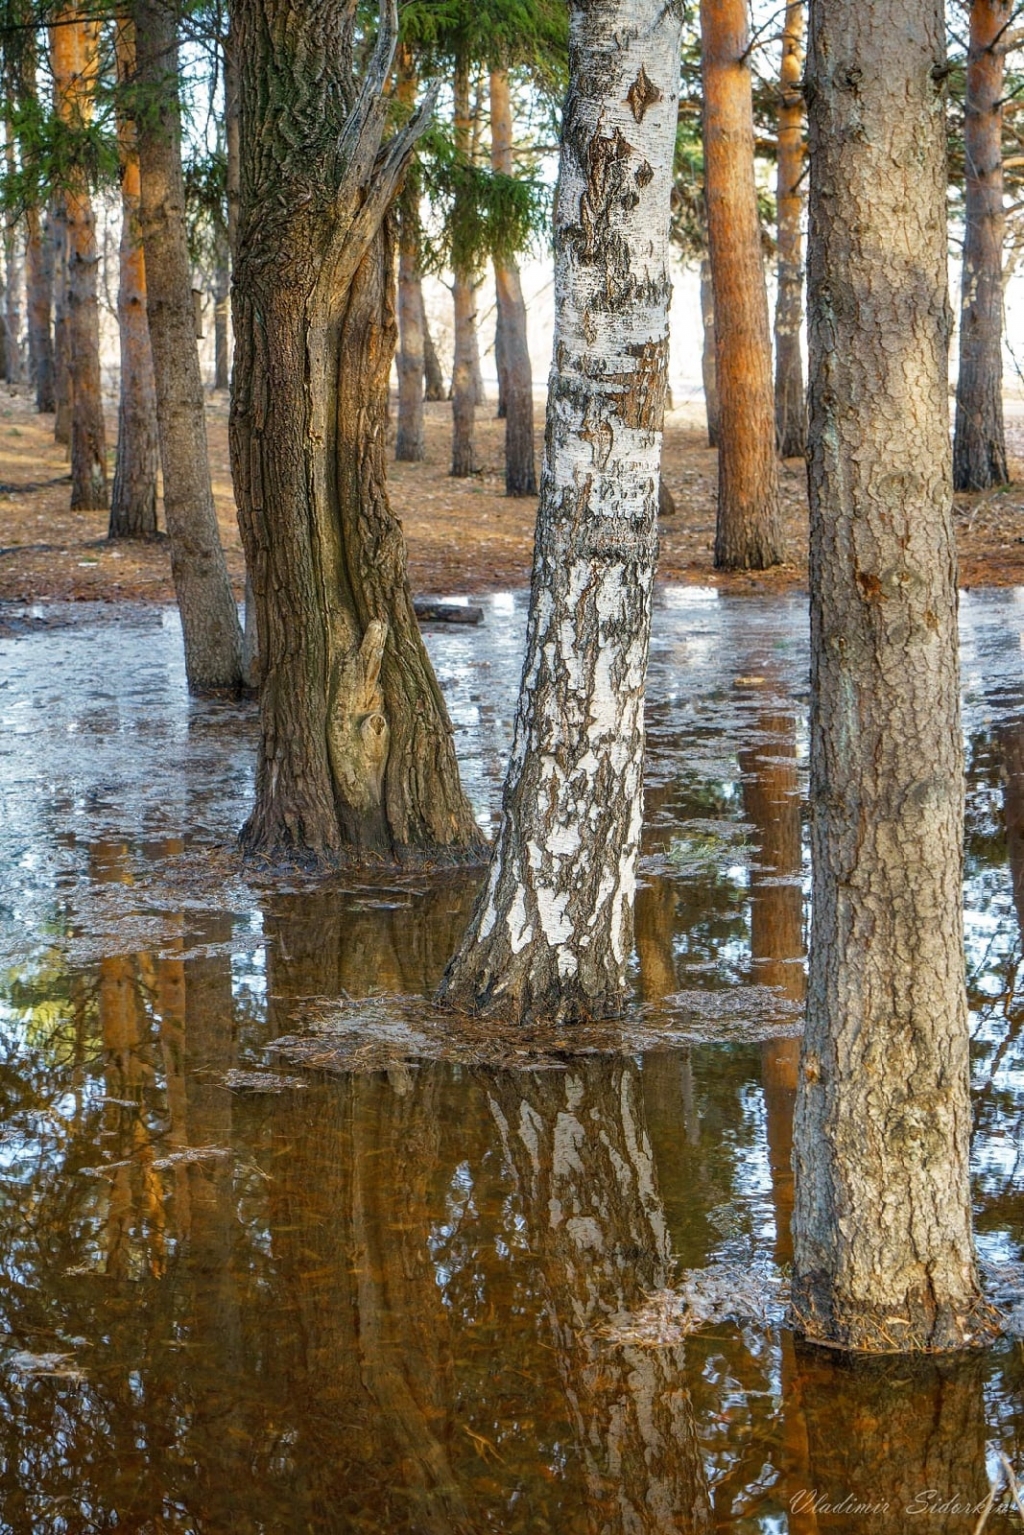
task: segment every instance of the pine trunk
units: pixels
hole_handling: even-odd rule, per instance
[[[417,178],[413,174],[408,177],[397,206],[399,256],[398,275],[398,314],[399,348],[397,360],[398,384],[398,412],[395,460],[419,463],[424,457],[424,323],[422,290],[419,267],[420,251],[420,198]],[[410,47],[403,45],[399,51],[397,95],[406,109],[414,107],[416,93],[416,75]]]
[[[643,715],[668,345],[668,222],[679,71],[679,16],[652,0],[617,0],[600,7],[575,4],[570,8],[570,85],[565,110],[555,217],[555,336],[525,664],[499,833],[487,880],[466,936],[444,979],[441,996],[450,1007],[528,1018],[582,1019],[612,1015],[622,1007],[633,934],[633,893],[642,813]]]
[[[131,122],[121,116],[118,127],[121,167],[122,224],[118,302],[121,373],[117,445],[108,537],[113,538],[153,538],[157,531],[157,481],[159,462],[159,438],[156,414],[156,396],[147,314],[145,263],[139,228],[139,166]],[[134,41],[130,22],[120,22],[117,28],[116,40],[119,82],[129,83],[134,72]]]
[[[23,284],[23,267],[21,241],[17,216],[9,209],[4,218],[4,320],[6,344],[6,361],[5,378],[8,383],[19,384],[24,380],[24,361],[22,351],[21,318],[21,304]],[[14,152],[13,129],[8,121],[6,153],[8,175],[13,177],[17,170]]]
[[[963,785],[946,370],[950,323],[946,274],[945,43],[942,0],[812,0],[808,89],[811,155],[809,297],[812,706],[811,710],[812,920],[808,1015],[796,1119],[793,1311],[796,1328],[812,1339],[855,1351],[951,1349],[983,1338],[987,1323],[974,1260],[968,1166],[971,1119],[961,906]]]
[[[420,300],[420,308],[423,318],[424,378],[424,400],[428,403],[439,403],[447,399],[444,377],[427,322],[422,290],[421,280],[419,284]]]
[[[382,90],[394,52],[394,37],[385,23],[358,95],[346,62],[354,9],[314,0],[297,23],[291,6],[240,0],[234,17],[240,75],[242,187],[234,288],[236,359],[230,438],[239,516],[256,598],[261,659],[261,733],[255,806],[242,836],[250,852],[330,863],[347,854],[478,857],[482,841],[459,783],[451,726],[412,611],[401,528],[390,509],[386,487],[387,386],[394,349],[393,238],[388,213],[425,116],[419,111],[396,138],[381,147],[389,103]],[[277,100],[290,103],[287,115],[270,109]],[[330,61],[314,72],[310,60]]]
[[[784,551],[778,489],[770,335],[754,172],[753,119],[747,0],[701,0],[702,69],[704,100],[705,191],[714,300],[717,386],[719,399],[719,461],[715,567],[729,569],[765,569],[784,560]]]
[[[479,368],[476,338],[476,305],[472,271],[457,262],[453,267],[454,354],[451,392],[453,423],[451,472],[452,477],[471,477],[475,471],[474,429],[477,392],[476,372]],[[468,61],[461,60],[456,64],[454,84],[454,140],[456,155],[463,161],[468,159],[471,134],[470,109],[470,81]],[[457,220],[460,216],[457,208],[453,216]]]
[[[425,456],[424,429],[424,324],[422,289],[419,277],[418,211],[403,201],[399,215],[398,319],[400,343],[397,367],[399,384],[396,456],[397,461],[420,462]]]
[[[192,693],[238,689],[242,679],[241,633],[220,539],[212,493],[207,448],[204,392],[199,368],[186,231],[177,76],[177,36],[174,12],[156,0],[134,0],[131,13],[135,32],[137,86],[147,92],[147,108],[135,119],[140,175],[140,224],[144,248],[149,328],[157,401],[165,521],[171,547],[171,564],[183,632],[187,682]]]
[[[43,414],[55,410],[53,338],[51,324],[53,301],[53,252],[48,221],[45,228],[38,207],[29,207],[26,212],[27,239],[26,244],[26,267],[29,367],[31,381],[35,389],[37,410]]]
[[[66,326],[70,400],[71,509],[105,509],[109,502],[99,349],[99,314],[97,290],[98,255],[94,214],[83,167],[73,167],[63,199],[66,234]],[[98,65],[98,23],[81,19],[71,11],[63,13],[52,30],[51,54],[57,115],[73,130],[79,130],[91,120]]]
[[[494,270],[501,352],[499,363],[499,410],[503,403],[506,423],[505,450],[506,495],[515,497],[536,495],[537,487],[533,433],[533,393],[532,370],[527,337],[527,319],[518,266],[515,261],[495,259]],[[513,174],[513,124],[508,76],[505,70],[492,70],[490,76],[490,102],[493,170],[510,178]]]
[[[703,340],[702,351],[702,381],[705,400],[708,440],[709,446],[716,449],[719,445],[719,403],[717,382],[714,296],[710,260],[703,258],[700,267],[700,296]]]
[[[775,415],[778,450],[782,459],[804,457],[806,450],[806,404],[800,336],[803,313],[803,248],[804,172],[805,168],[803,74],[805,14],[804,0],[788,0],[783,33],[778,126],[777,177],[777,265],[778,283],[775,316]]]
[[[25,368],[22,344],[22,325],[23,255],[18,210],[9,206],[4,215],[5,298],[6,367],[5,376],[8,383],[20,384],[24,380]],[[19,101],[19,85],[12,59],[6,70],[7,112],[5,127],[5,160],[8,177],[13,181],[18,170],[12,110]]]
[[[70,340],[67,295],[67,220],[64,194],[60,193],[53,200],[49,219],[53,257],[54,311],[54,441],[70,449],[71,439],[72,391],[70,364]]]
[[[965,236],[962,272],[959,373],[956,398],[953,469],[955,490],[977,491],[1008,482],[1002,394],[1003,260],[1004,227],[1002,141],[1002,106],[1005,54],[997,44],[1011,21],[1011,0],[971,0],[964,128],[965,162]]]

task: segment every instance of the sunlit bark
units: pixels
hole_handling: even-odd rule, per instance
[[[766,568],[782,561],[784,554],[778,488],[769,321],[754,173],[753,113],[747,0],[701,0],[701,18],[705,184],[709,250],[714,296],[719,461],[717,522],[714,559],[718,568]]]
[[[813,1339],[859,1350],[951,1349],[979,1340],[989,1324],[979,1291],[972,1234],[968,1165],[971,1119],[962,919],[963,772],[946,378],[949,317],[946,284],[945,42],[942,0],[814,0],[808,66],[812,168],[810,221],[811,787],[813,890],[808,1019],[796,1121],[793,1310],[797,1327]]]
[[[547,435],[523,678],[499,832],[488,878],[467,935],[447,974],[442,994],[449,1006],[509,1014],[577,1018],[615,1013],[623,1001],[633,928],[633,899],[642,810],[643,715],[667,361],[668,221],[678,82],[678,16],[644,0],[639,6],[625,0],[605,8],[575,7],[570,12],[570,87],[565,110],[555,220],[555,341],[549,392]]]

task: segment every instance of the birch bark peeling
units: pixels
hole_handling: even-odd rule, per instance
[[[796,1327],[811,1339],[857,1351],[943,1350],[983,1340],[990,1324],[979,1290],[972,1237],[968,1161],[971,1120],[961,903],[963,786],[946,371],[950,323],[946,271],[945,46],[942,0],[812,0],[808,79],[811,161],[809,294],[810,340],[811,827],[813,884],[808,1016],[796,1116],[793,1311]]]
[[[635,871],[642,812],[643,716],[668,339],[668,218],[679,74],[679,13],[652,0],[570,8],[570,86],[565,108],[555,218],[555,335],[525,663],[500,827],[487,881],[465,938],[441,985],[448,1006],[524,1019],[533,1016],[571,1020],[611,1015],[621,1008],[632,941]]]

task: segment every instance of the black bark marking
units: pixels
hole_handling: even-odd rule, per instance
[[[627,93],[627,101],[636,122],[641,123],[649,107],[663,99],[662,93],[651,81],[642,65],[637,76]]]

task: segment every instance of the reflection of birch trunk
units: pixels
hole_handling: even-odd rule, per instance
[[[759,744],[740,752],[744,813],[757,829],[758,854],[750,875],[752,979],[759,984],[775,987],[788,999],[802,1004],[806,990],[804,963],[801,816],[796,750],[796,722],[794,716],[765,714],[758,718]],[[762,1045],[762,1075],[776,1223],[776,1260],[788,1264],[792,1257],[790,1226],[793,1207],[792,1133],[799,1065],[800,1039],[770,1039]]]
[[[684,1386],[682,1348],[650,1350],[612,1344],[600,1332],[613,1318],[637,1306],[644,1292],[667,1285],[670,1261],[668,1235],[645,1123],[639,1071],[631,1060],[577,1062],[565,1073],[499,1075],[483,1082],[517,1188],[580,1457],[595,1510],[595,1529],[645,1532],[711,1529],[711,1514],[689,1398]]]

